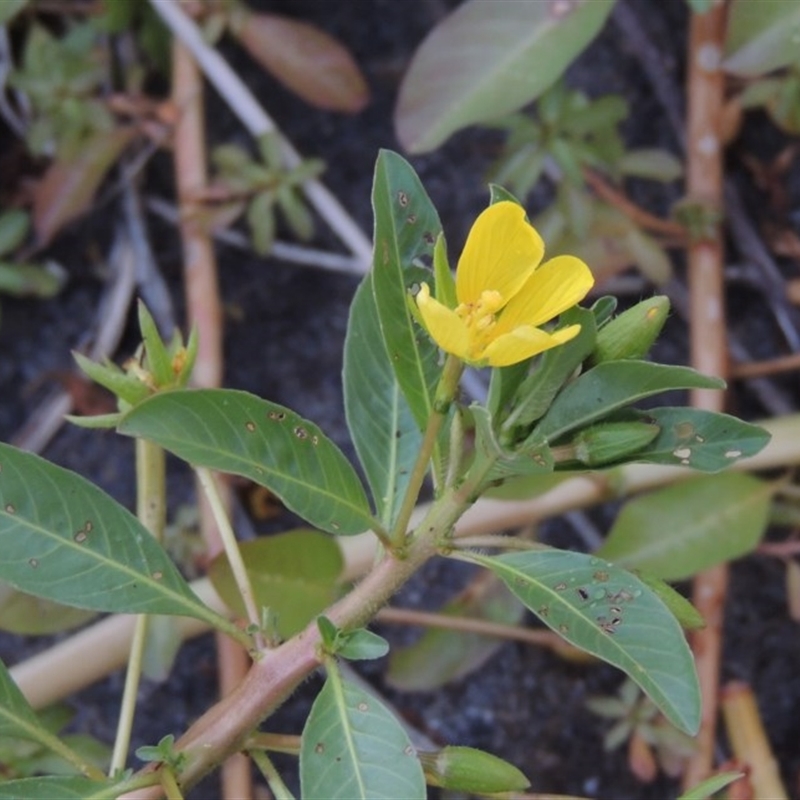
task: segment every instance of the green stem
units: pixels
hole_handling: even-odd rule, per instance
[[[73,750],[57,736],[37,726],[30,731],[30,740],[38,742],[72,765],[82,774],[88,778],[98,781],[103,781],[107,778],[101,769],[85,761],[83,757]]]
[[[183,794],[178,784],[176,777],[172,768],[165,764],[163,764],[159,772],[160,776],[160,782],[167,800],[184,800]]]
[[[233,575],[244,604],[249,621],[256,631],[260,631],[261,621],[251,582],[243,561],[238,543],[214,479],[209,470],[198,466],[196,470],[201,485],[206,495],[217,525],[222,543]],[[262,633],[257,633],[255,639],[260,650],[266,648]]]
[[[137,438],[135,454],[137,490],[137,517],[158,542],[162,539],[166,516],[165,456],[163,449],[151,442]],[[125,769],[127,759],[145,648],[148,619],[146,615],[140,615],[137,620],[129,658],[113,752],[109,770],[110,776]]]
[[[247,751],[258,750],[263,750],[297,756],[300,752],[301,744],[301,737],[296,735],[286,734],[281,734],[270,732],[257,732],[248,739],[246,747]]]
[[[287,787],[270,759],[263,750],[253,750],[248,753],[264,776],[273,795],[276,800],[295,800],[294,796]]]
[[[427,424],[420,450],[411,473],[398,516],[390,536],[393,549],[402,552],[410,519],[418,500],[419,493],[429,468],[431,456],[435,448],[440,430],[458,390],[459,381],[464,367],[463,363],[452,355],[448,355],[436,390],[432,411]]]

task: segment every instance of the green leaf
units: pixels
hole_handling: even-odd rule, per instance
[[[687,733],[696,733],[700,718],[700,694],[693,659],[680,626],[660,599],[635,576],[597,557],[557,550],[534,550],[492,557],[470,554],[470,558],[496,573],[517,597],[546,624],[572,644],[620,668],[640,686],[673,724]]]
[[[372,660],[385,656],[389,650],[389,644],[384,638],[373,632],[362,628],[347,632],[342,635],[343,641],[336,651],[337,655],[349,660]]]
[[[7,583],[0,582],[0,630],[27,635],[44,635],[67,630],[83,624],[94,616],[95,612],[55,603],[15,589]]]
[[[637,570],[637,575],[664,603],[685,630],[696,630],[705,627],[706,621],[692,603],[662,579],[656,577],[651,574]]]
[[[23,263],[0,263],[0,293],[21,297],[31,296],[42,298],[49,298],[55,296],[61,289],[66,281],[66,271],[56,263],[51,261],[43,265]]]
[[[641,399],[673,389],[690,389],[695,388],[720,389],[726,385],[721,379],[703,375],[692,369],[678,366],[670,366],[634,360],[602,362],[568,384],[555,400],[534,430],[535,437],[554,441],[571,430],[585,426]]]
[[[379,518],[386,529],[392,527],[399,511],[413,465],[421,446],[422,436],[398,383],[383,340],[373,289],[373,277],[369,274],[358,289],[352,302],[344,351],[343,385],[346,417],[350,433],[372,493]]]
[[[556,81],[599,32],[614,5],[613,0],[582,0],[569,4],[499,0],[471,0],[462,4],[431,32],[418,49],[402,82],[395,114],[395,131],[404,148],[415,154],[435,149],[454,132],[466,126],[498,117],[519,109],[540,95]]]
[[[750,0],[734,0],[730,6],[726,31],[724,71],[743,77],[756,77],[780,68],[800,61],[797,42],[797,34],[800,29],[800,5],[793,2],[764,2],[754,3]]]
[[[384,341],[399,384],[418,426],[424,430],[433,408],[434,391],[441,371],[438,349],[421,327],[414,321],[407,302],[411,286],[419,277],[419,271],[411,269],[416,260],[432,258],[435,242],[442,229],[438,215],[413,168],[397,154],[387,150],[382,150],[376,164],[372,197],[375,220],[375,239],[373,288]]]
[[[56,797],[60,800],[114,800],[119,794],[117,782],[111,780],[100,782],[77,776],[46,776],[16,780],[0,783],[0,800],[52,800]]]
[[[671,182],[680,178],[683,173],[683,166],[681,160],[666,150],[653,148],[642,148],[627,151],[615,166],[623,174],[629,177],[634,177],[665,182]]]
[[[0,577],[19,589],[41,597],[81,608],[110,612],[175,614],[195,617],[217,625],[220,617],[200,602],[161,547],[135,517],[98,488],[79,476],[31,454],[0,443],[0,547],[4,555],[0,562]]]
[[[407,691],[432,691],[452,681],[460,679],[480,668],[504,643],[498,638],[470,632],[430,627],[411,645],[392,648],[386,679],[390,686]],[[518,624],[524,612],[523,606],[493,574],[483,572],[466,589],[442,607],[439,613],[446,616],[483,620],[510,625]]]
[[[300,631],[339,596],[338,583],[343,563],[341,551],[336,541],[327,535],[313,530],[299,529],[241,543],[240,549],[251,583],[257,604],[272,611],[277,619],[277,630],[281,638],[285,639]],[[228,606],[244,618],[246,612],[227,558],[222,553],[210,565],[209,576],[215,588]]]
[[[677,800],[708,800],[716,795],[723,789],[738,779],[746,777],[745,772],[724,772],[710,777],[680,795]]]
[[[714,472],[725,468],[741,458],[750,457],[761,451],[770,442],[771,434],[762,428],[726,414],[684,407],[662,407],[636,413],[637,419],[660,426],[661,432],[651,443],[635,454],[635,461],[680,466],[690,466],[694,469],[707,472]]]
[[[708,567],[734,559],[752,551],[758,543],[767,525],[770,503],[775,487],[746,474],[727,473],[719,475],[706,476],[675,484],[634,499],[624,506],[606,540],[596,554],[627,568],[644,570],[665,580],[679,580],[687,578]]]
[[[353,534],[372,528],[375,523],[363,488],[353,468],[335,444],[325,436],[317,426],[284,407],[242,391],[217,389],[165,391],[150,398],[125,415],[119,427],[120,433],[149,439],[194,465],[243,476],[271,490],[294,512],[315,526],[332,533]]]
[[[155,323],[144,302],[140,300],[138,304],[138,322],[147,357],[147,367],[154,379],[156,385],[161,387],[168,386],[172,383],[175,377],[173,370],[172,359],[162,339]]]
[[[4,2],[0,4],[0,25],[5,25],[9,22],[21,11],[27,6],[29,0],[4,0]]]
[[[521,383],[512,402],[512,409],[502,426],[504,432],[529,425],[542,417],[563,385],[573,374],[594,348],[597,333],[594,314],[588,310],[576,307],[561,315],[560,321],[564,325],[579,324],[581,329],[578,335],[563,345],[544,352],[528,378]]]
[[[0,660],[0,736],[7,736],[25,739],[31,741],[40,742],[45,738],[52,735],[40,722],[31,706],[13,680],[5,665]]]
[[[12,251],[20,245],[27,235],[30,227],[30,220],[27,212],[17,209],[12,209],[0,214],[0,255],[5,255]],[[1,3],[0,8],[4,8]]]
[[[334,664],[320,693],[314,702],[303,732],[300,756],[300,773],[303,800],[424,800],[426,796],[424,774],[413,747],[404,729],[386,707],[374,697],[355,685],[344,682]]]

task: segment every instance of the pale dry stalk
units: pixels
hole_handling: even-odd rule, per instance
[[[194,384],[204,388],[220,387],[222,381],[223,353],[222,311],[218,288],[216,260],[213,243],[209,234],[198,222],[196,199],[207,184],[205,131],[203,115],[203,85],[201,75],[190,52],[176,40],[173,45],[173,101],[178,113],[174,136],[174,159],[179,206],[181,210],[179,226],[183,248],[184,284],[189,325],[198,328],[199,348],[193,375]],[[216,638],[220,693],[225,696],[241,683],[249,667],[249,658],[242,648],[221,633]],[[238,753],[227,760],[222,769],[223,796],[227,798],[246,798],[252,796],[252,783],[248,760]],[[202,531],[210,558],[222,550],[219,532],[204,494],[198,486],[198,500]],[[218,486],[223,502],[227,505],[228,486],[220,479]]]

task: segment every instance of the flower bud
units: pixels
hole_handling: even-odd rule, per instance
[[[668,298],[664,296],[656,296],[639,303],[635,306],[622,313],[598,330],[596,343],[592,358],[595,363],[613,360],[642,358],[646,355],[663,327],[670,307]]]
[[[659,426],[649,423],[632,421],[604,423],[580,431],[572,442],[576,459],[587,466],[596,467],[615,462],[627,456],[631,456],[655,439],[661,431]]]
[[[528,787],[530,783],[523,773],[511,764],[495,756],[480,750],[468,747],[448,746],[435,753],[419,753],[428,784],[454,791],[460,791],[478,794],[488,794],[500,792],[520,791]]]

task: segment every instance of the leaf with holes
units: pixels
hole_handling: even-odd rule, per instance
[[[328,678],[313,705],[303,732],[300,755],[300,774],[303,800],[424,800],[426,793],[425,781],[421,765],[405,730],[386,707],[373,696],[355,685],[343,680],[336,665],[329,669]]]
[[[437,147],[456,131],[466,126],[500,117],[520,108],[539,96],[556,81],[599,32],[614,4],[614,0],[578,0],[568,3],[471,0],[462,4],[431,31],[417,51],[403,80],[395,113],[395,126],[398,138],[405,149],[413,153],[427,152]]]
[[[713,472],[721,470],[740,459],[758,454],[769,442],[772,435],[763,428],[743,421],[729,415],[698,409],[679,407],[663,407],[635,413],[637,419],[660,426],[661,432],[653,441],[636,453],[632,460],[649,463],[688,466],[704,472]]]
[[[534,429],[533,437],[553,442],[571,430],[586,426],[644,398],[674,389],[721,389],[726,384],[720,379],[704,375],[688,367],[672,366],[636,360],[602,362],[571,382],[563,389]]]
[[[470,559],[488,568],[500,577],[517,597],[547,625],[572,644],[620,668],[642,688],[670,721],[684,732],[694,734],[700,724],[700,693],[693,659],[679,624],[660,599],[636,576],[599,558],[580,553],[555,550],[532,550],[493,557],[470,554]]]
[[[0,560],[0,579],[23,591],[51,600],[82,608],[108,612],[176,614],[199,618],[219,627],[221,618],[200,602],[164,551],[147,530],[133,515],[95,486],[79,476],[33,455],[0,443],[0,548],[4,556]]]
[[[768,522],[771,499],[776,486],[746,474],[726,473],[720,475],[704,476],[663,488],[632,500],[624,506],[607,538],[596,554],[630,569],[641,569],[665,580],[682,580],[712,566],[740,557],[753,550],[759,542]]]
[[[344,350],[343,383],[347,423],[357,452],[370,486],[380,520],[386,528],[391,528],[397,516],[413,465],[421,445],[421,434],[399,385],[383,341],[373,289],[373,276],[367,276],[357,291],[352,304]]]
[[[124,417],[118,429],[121,433],[146,438],[194,465],[243,476],[273,491],[290,509],[315,526],[332,533],[353,534],[373,528],[374,522],[363,487],[353,468],[339,449],[317,426],[284,407],[242,391],[215,389],[161,392],[140,404]]]
[[[375,218],[375,247],[373,273],[373,287],[380,323],[390,362],[413,415],[419,427],[424,430],[433,407],[434,390],[440,374],[438,349],[425,332],[414,320],[408,305],[409,291],[413,283],[419,280],[419,270],[414,268],[415,260],[432,258],[435,241],[441,231],[438,215],[414,170],[404,159],[392,151],[382,150],[376,163],[372,199]]]

